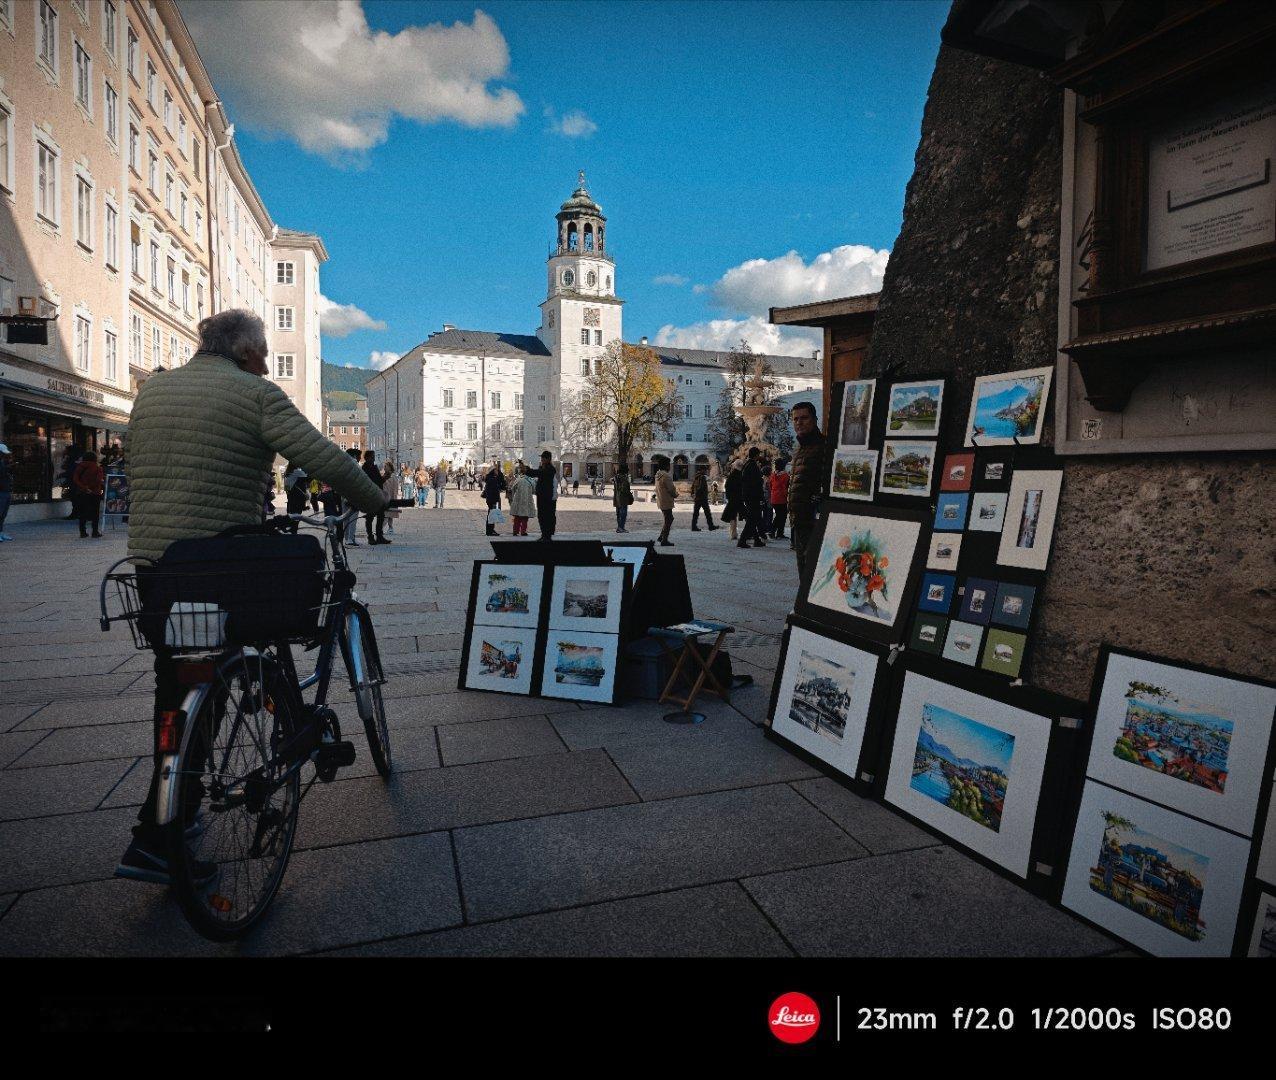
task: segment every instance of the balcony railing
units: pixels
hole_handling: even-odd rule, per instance
[[[590,250],[578,248],[574,249],[568,249],[555,244],[549,244],[547,259],[551,259],[560,256],[578,256],[590,258],[596,258],[614,264],[615,260],[613,253],[609,250],[605,251],[597,250]]]

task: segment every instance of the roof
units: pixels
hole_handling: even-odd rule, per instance
[[[321,263],[328,261],[328,254],[321,237],[317,234],[279,227],[270,242],[272,246],[283,247],[309,247]]]
[[[411,356],[415,353],[435,353],[469,355],[547,358],[552,355],[549,349],[536,335],[523,335],[495,332],[458,329],[450,329],[431,334],[429,338],[405,355]]]
[[[727,366],[731,352],[680,348],[648,344],[644,346],[655,353],[663,365],[723,368]],[[814,378],[822,378],[823,372],[822,362],[809,356],[784,356],[755,353],[776,375],[804,375]]]
[[[769,322],[774,325],[794,325],[821,326],[850,316],[871,315],[877,311],[880,292],[870,293],[785,307],[772,307],[769,311]]]
[[[329,409],[328,414],[329,423],[352,424],[366,424],[368,420],[368,409],[365,401],[353,409]]]

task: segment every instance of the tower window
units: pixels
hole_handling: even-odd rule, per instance
[[[596,287],[597,282],[597,274],[592,270],[587,273],[587,283],[590,288]]]
[[[562,282],[564,286],[570,287],[574,285],[575,279],[573,271],[569,269],[565,269],[562,274]]]

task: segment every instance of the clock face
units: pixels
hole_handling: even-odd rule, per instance
[[[566,286],[572,286],[575,281],[575,276],[572,270],[568,269],[563,271],[562,276],[562,283]]]
[[[597,274],[593,271],[589,271],[587,275],[587,283],[591,288],[597,285]]]

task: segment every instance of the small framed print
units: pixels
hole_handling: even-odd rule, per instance
[[[1008,491],[1013,470],[1013,456],[1016,448],[1005,448],[981,449],[976,452],[976,463],[973,473],[973,490],[978,491]]]
[[[1031,369],[983,376],[975,380],[964,445],[981,447],[1003,445],[1040,443],[1053,367]]]
[[[943,378],[923,381],[891,384],[885,431],[887,438],[902,437],[917,437],[938,438],[945,384]]]
[[[1026,629],[1030,624],[1036,589],[1034,587],[1007,582],[999,582],[991,621],[995,624]]]
[[[945,615],[950,611],[956,583],[956,577],[950,574],[926,573],[923,578],[919,594],[918,606],[920,610]]]
[[[943,531],[961,531],[965,530],[970,495],[966,493],[941,493],[937,501],[933,529]]]
[[[519,627],[535,629],[539,623],[545,567],[541,565],[480,561],[475,564],[471,592],[470,621],[481,625]]]
[[[942,616],[919,612],[914,621],[913,630],[909,643],[910,647],[920,652],[937,656],[941,655],[946,640],[948,620]]]
[[[927,564],[927,569],[952,572],[956,570],[962,543],[962,534],[958,533],[932,533]]]
[[[996,562],[1001,565],[1033,570],[1047,570],[1064,472],[1059,469],[1044,470],[1017,470],[1012,481]]]
[[[1272,788],[1265,825],[1262,831],[1258,859],[1254,874],[1260,879],[1276,887],[1276,788]]]
[[[972,497],[970,515],[968,527],[970,531],[991,532],[1000,532],[1003,527],[1008,494],[1004,492],[975,492]]]
[[[843,384],[842,410],[837,443],[838,448],[867,448],[869,441],[875,389],[875,379],[849,381]]]
[[[942,655],[945,659],[973,667],[978,663],[984,628],[977,624],[964,622],[954,619],[949,625]]]
[[[552,629],[548,632],[540,693],[545,697],[610,704],[615,702],[619,640],[618,635]]]
[[[941,476],[940,491],[969,491],[972,485],[975,462],[975,454],[970,452],[948,454],[945,458]]]
[[[1276,959],[1276,895],[1269,893],[1260,893],[1253,929],[1252,928],[1247,955],[1252,958],[1263,958]]]
[[[579,630],[598,633],[619,634],[623,624],[622,611],[633,568],[627,564],[606,566],[556,566],[552,568],[548,626],[554,630]]]
[[[533,691],[533,672],[536,650],[537,628],[473,625],[468,633],[461,688],[530,696]]]
[[[882,494],[889,494],[930,498],[936,445],[932,442],[908,442],[888,439],[884,444],[879,489]]]
[[[846,450],[839,448],[834,452],[829,481],[829,492],[831,496],[862,501],[873,501],[874,487],[878,456],[877,451],[854,449]]]
[[[1025,634],[992,627],[987,632],[980,663],[980,667],[993,673],[1014,679],[1020,677],[1026,640]]]
[[[959,617],[965,621],[985,625],[990,621],[993,613],[998,583],[987,579],[969,578],[965,580]]]

